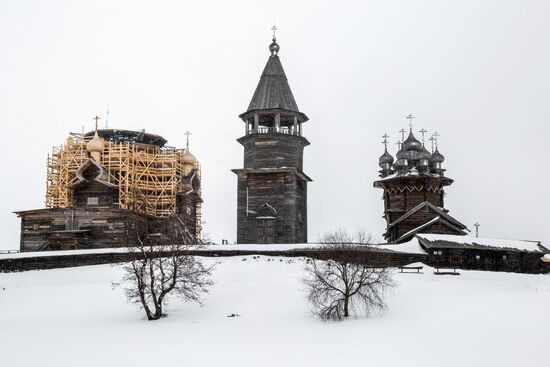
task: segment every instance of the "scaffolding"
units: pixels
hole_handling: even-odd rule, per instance
[[[108,182],[118,186],[118,207],[161,218],[177,215],[176,196],[183,186],[184,168],[182,157],[185,150],[169,147],[164,147],[127,141],[118,142],[104,141],[104,148],[101,155],[101,164],[106,167],[109,173]],[[67,139],[63,145],[53,148],[47,159],[47,176],[46,207],[50,208],[74,206],[74,202],[70,185],[78,180],[76,172],[81,165],[88,159],[87,144],[91,137],[72,133]],[[196,203],[196,236],[200,235],[202,221],[200,193],[198,191],[199,198]],[[200,180],[200,167],[198,163],[195,167]]]

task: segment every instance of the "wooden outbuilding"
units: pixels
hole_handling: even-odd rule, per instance
[[[524,273],[546,273],[550,271],[548,254],[550,254],[550,250],[542,245],[540,241],[512,240],[480,238],[469,236],[443,235],[436,234],[416,234],[419,245],[427,252],[429,265],[435,267],[495,271],[519,272]]]

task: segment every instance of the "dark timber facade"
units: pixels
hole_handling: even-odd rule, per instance
[[[448,214],[448,210],[444,206],[445,187],[453,183],[453,180],[445,176],[445,170],[441,167],[445,157],[436,149],[431,153],[413,136],[412,127],[408,138],[400,144],[400,148],[396,155],[396,162],[386,149],[379,161],[381,179],[374,182],[374,187],[383,189],[384,215],[387,224],[384,236],[388,241],[398,243],[408,241],[418,233],[428,233],[458,235],[466,235],[467,227]]]
[[[247,111],[239,116],[245,123],[245,135],[237,140],[244,148],[244,168],[232,170],[238,175],[237,200],[238,214],[237,243],[307,243],[307,183],[312,180],[303,172],[303,149],[310,143],[302,135],[302,124],[308,120],[307,116],[299,111],[278,56],[279,46],[274,38],[269,48],[271,53]]]

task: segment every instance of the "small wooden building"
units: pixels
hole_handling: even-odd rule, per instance
[[[384,217],[386,221],[386,230],[383,237],[390,243],[400,243],[408,241],[418,233],[433,233],[457,235],[466,235],[468,230],[466,226],[451,216],[444,205],[445,187],[452,184],[453,180],[445,176],[445,171],[442,167],[444,157],[437,148],[432,152],[428,151],[423,144],[415,138],[411,129],[408,138],[401,143],[395,162],[393,156],[387,151],[387,144],[383,155],[379,158],[380,174],[380,179],[374,182],[374,187],[383,189],[384,211]]]
[[[540,241],[510,240],[479,238],[468,236],[445,235],[435,234],[416,234],[419,245],[427,252],[429,265],[436,267],[454,267],[462,269],[531,273],[545,273],[550,272],[548,255],[550,250],[542,245]]]
[[[311,180],[303,171],[303,149],[311,143],[302,135],[302,124],[308,120],[307,116],[299,110],[294,98],[278,55],[279,47],[274,37],[269,47],[270,55],[247,111],[239,116],[244,122],[245,135],[237,140],[244,148],[244,168],[231,170],[238,176],[237,195],[237,242],[241,244],[262,243],[307,243],[307,185]]]
[[[199,164],[189,150],[165,147],[166,140],[157,135],[134,131],[106,129],[83,134],[71,134],[64,145],[54,149],[48,161],[46,208],[15,212],[21,219],[21,251],[32,251],[133,246],[142,242],[151,244],[180,241],[184,238],[197,238],[201,233],[201,189]]]

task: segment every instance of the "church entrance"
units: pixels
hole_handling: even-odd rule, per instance
[[[266,244],[275,243],[275,217],[263,217],[261,218],[257,218],[257,235],[258,243],[262,244]]]

